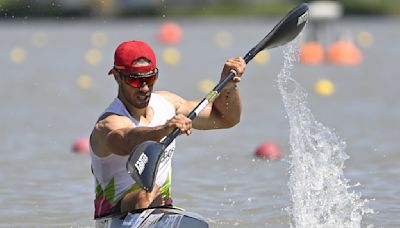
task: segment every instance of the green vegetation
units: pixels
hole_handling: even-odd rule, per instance
[[[313,2],[311,1],[303,1],[299,0],[289,1],[253,1],[253,3],[242,1],[231,1],[225,0],[215,4],[210,4],[203,7],[192,7],[188,6],[184,7],[180,6],[169,6],[167,12],[172,15],[181,15],[188,16],[192,15],[201,16],[205,16],[216,15],[220,16],[231,15],[240,15],[245,16],[249,15],[254,16],[277,15],[281,15],[285,13],[296,5],[305,2]],[[400,15],[400,0],[338,0],[343,6],[345,15]]]
[[[250,4],[237,3],[235,4],[230,3],[222,4],[214,4],[201,7],[179,6],[175,6],[167,8],[166,13],[169,15],[195,16],[237,16],[235,15],[244,16],[264,16],[269,15],[269,16],[286,14],[285,13],[296,5],[295,3],[285,2],[282,1],[281,3],[275,2],[271,3],[265,2],[266,3]]]
[[[108,14],[106,16],[128,17],[137,16],[159,16],[163,15],[178,16],[272,16],[285,14],[289,10],[299,3],[312,1],[292,0],[228,0],[188,1],[182,4],[182,1],[169,1],[161,1],[143,8],[143,4],[139,9],[133,3],[128,6],[118,6],[118,1],[114,1],[112,5],[116,8],[112,15]],[[104,7],[104,2],[92,0],[91,4],[83,3],[73,8],[63,8],[62,0],[55,1],[51,0],[0,0],[0,18],[29,17],[68,17],[72,16],[77,17],[87,17],[103,15],[102,10],[108,9],[108,6]],[[337,0],[343,5],[345,15],[400,15],[400,0]]]
[[[345,12],[345,14],[358,14],[369,15],[373,14],[378,15],[400,15],[400,1],[398,0],[342,0],[337,2],[341,2],[344,8]]]

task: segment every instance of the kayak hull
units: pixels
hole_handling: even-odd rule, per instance
[[[196,228],[208,228],[209,226],[206,220],[202,216],[195,213],[184,211],[179,209],[171,208],[152,208],[150,209],[146,209],[139,213],[129,213],[124,216],[108,217],[104,218],[96,219],[96,228],[145,228],[149,227],[154,228],[181,228],[185,227]]]

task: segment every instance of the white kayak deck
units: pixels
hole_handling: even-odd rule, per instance
[[[108,217],[96,219],[96,228],[153,228],[181,228],[185,227],[196,228],[209,228],[208,224],[205,218],[198,214],[181,210],[176,208],[150,208],[137,213],[129,213],[123,216]]]

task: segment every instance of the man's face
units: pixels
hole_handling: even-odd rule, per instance
[[[119,71],[118,72],[120,83],[120,89],[122,94],[125,98],[128,103],[135,107],[139,109],[146,108],[150,100],[151,93],[153,90],[153,86],[157,78],[158,74],[158,69],[148,72],[136,73],[130,73],[130,74]],[[139,60],[133,64],[134,67],[150,65],[147,61]]]

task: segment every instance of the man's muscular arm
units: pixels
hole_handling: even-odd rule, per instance
[[[129,118],[112,114],[99,121],[96,125],[92,133],[91,140],[92,150],[99,156],[106,156],[112,153],[119,155],[128,155],[132,152],[133,147],[147,140],[159,141],[171,132],[176,127],[177,127],[186,133],[191,127],[191,121],[182,115],[177,115],[168,121],[163,125],[152,127],[135,127],[129,119]]]

